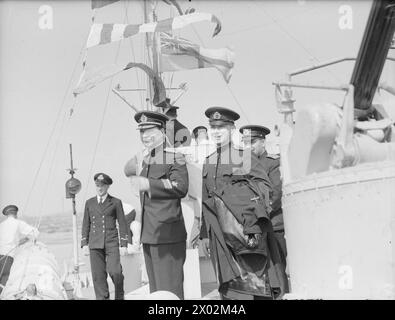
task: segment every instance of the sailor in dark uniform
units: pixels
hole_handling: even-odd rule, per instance
[[[252,152],[256,155],[258,159],[263,165],[264,169],[270,180],[272,186],[270,200],[270,204],[272,209],[270,216],[275,236],[280,249],[281,262],[285,271],[286,263],[286,244],[284,234],[284,228],[282,208],[281,200],[282,194],[282,185],[280,169],[280,159],[278,155],[272,155],[268,154],[265,147],[266,137],[270,132],[270,129],[259,125],[247,125],[240,128],[239,130],[242,134],[245,145],[251,147]],[[276,281],[273,270],[269,271],[272,286],[278,287],[278,281]]]
[[[218,289],[223,299],[272,299],[272,294],[267,277],[267,273],[271,259],[277,263],[279,259],[278,251],[272,249],[270,238],[274,238],[269,216],[270,208],[268,201],[270,182],[262,166],[253,155],[250,150],[240,150],[233,145],[231,136],[235,129],[234,122],[240,117],[237,113],[229,109],[218,107],[213,107],[206,110],[206,115],[209,119],[210,129],[212,140],[217,146],[217,150],[211,155],[207,157],[203,169],[202,210],[202,223],[200,237],[203,251],[211,257],[219,285]]]
[[[166,125],[166,130],[165,128],[167,138],[170,145],[172,147],[189,146],[191,143],[191,136],[189,131],[187,127],[177,120],[177,110],[180,108],[171,104],[168,97],[165,102],[157,106],[158,107],[162,108],[163,112],[168,118]]]
[[[115,286],[115,299],[120,300],[124,299],[124,288],[123,284],[124,278],[120,261],[120,254],[126,254],[128,241],[127,232],[127,226],[121,200],[111,196],[107,192],[109,187],[112,183],[112,179],[107,175],[103,173],[98,173],[93,177],[96,185],[97,196],[93,197],[86,201],[82,229],[81,247],[83,248],[85,255],[90,254],[90,259],[92,276],[96,298],[98,300],[106,300],[110,298],[107,280],[107,272],[110,276]],[[116,225],[116,221],[118,221],[120,237],[120,241]],[[121,246],[119,249],[119,242]]]
[[[150,293],[161,290],[169,291],[177,295],[180,299],[184,299],[183,284],[184,275],[183,268],[186,257],[186,243],[187,235],[181,207],[181,200],[188,193],[188,174],[185,160],[182,154],[165,151],[165,138],[164,129],[167,117],[160,113],[147,111],[143,111],[135,114],[135,119],[138,124],[143,145],[147,149],[140,159],[138,155],[128,161],[125,167],[125,175],[130,178],[133,186],[139,190],[142,209],[142,219],[141,242],[143,246],[144,257],[149,281]]]

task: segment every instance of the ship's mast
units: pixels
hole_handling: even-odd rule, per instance
[[[146,44],[148,56],[148,61],[147,65],[152,68],[157,75],[161,77],[160,71],[159,64],[160,36],[156,33],[151,33],[153,34],[146,33]],[[157,22],[157,17],[155,11],[154,2],[156,1],[150,0],[144,0],[144,23]],[[152,103],[154,95],[154,89],[151,80],[147,76],[148,85],[147,83],[148,91],[148,96],[146,100],[146,105],[145,109],[150,110],[154,109]]]
[[[72,198],[72,207],[73,211],[72,214],[73,236],[73,258],[74,266],[73,270],[74,278],[74,285],[73,285],[75,292],[75,296],[80,296],[79,289],[79,266],[78,241],[77,217],[75,196],[81,189],[81,182],[74,177],[75,171],[73,164],[72,144],[69,144],[70,156],[70,162],[71,166],[68,170],[71,177],[66,183],[66,198]]]
[[[75,196],[74,194],[72,197],[72,205],[73,213],[72,217],[73,229],[73,250],[74,270],[77,274],[79,272],[78,245],[77,221],[76,207],[76,203]],[[73,165],[72,149],[72,145],[71,144],[69,145],[70,151],[70,156],[71,166],[69,170],[69,172],[72,178],[74,178],[74,175],[75,171]]]

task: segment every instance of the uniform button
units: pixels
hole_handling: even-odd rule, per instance
[[[103,230],[103,234],[105,231],[106,230]]]
[[[96,216],[93,216],[93,220],[95,217]]]

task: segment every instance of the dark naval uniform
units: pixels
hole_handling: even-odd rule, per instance
[[[266,152],[258,158],[262,163],[265,169],[272,184],[272,190],[271,203],[272,211],[270,215],[274,231],[274,235],[278,245],[282,265],[286,268],[286,259],[287,253],[285,236],[284,229],[282,206],[281,200],[282,194],[282,185],[280,169],[280,159],[278,155],[270,155]],[[274,288],[279,288],[279,281],[272,267],[269,271],[270,280],[271,284]],[[274,289],[278,291],[280,289]]]
[[[186,257],[186,243],[187,235],[181,207],[181,199],[186,196],[188,189],[188,174],[185,160],[183,155],[165,151],[163,143],[150,152],[142,161],[142,169],[139,175],[148,179],[149,183],[149,192],[140,192],[140,199],[142,207],[142,221],[141,242],[143,246],[144,256],[150,287],[150,292],[161,290],[169,291],[177,295],[182,300],[184,296],[183,287],[184,274],[183,267]],[[142,124],[153,122],[162,115],[154,112],[141,112],[135,115],[136,120]],[[128,177],[132,175],[128,168],[137,162],[135,158],[126,163],[125,173]],[[145,117],[144,122],[140,119],[141,113]]]
[[[266,151],[262,156],[258,156],[258,159],[261,161],[272,184],[272,190],[271,203],[272,211],[270,215],[274,231],[279,236],[276,236],[279,240],[283,254],[286,256],[286,249],[284,235],[284,228],[282,206],[281,202],[282,194],[282,185],[280,169],[280,157],[277,155],[269,155]]]
[[[286,264],[286,257],[287,253],[286,248],[286,244],[284,234],[284,228],[282,206],[281,200],[282,196],[282,185],[280,169],[280,155],[269,155],[266,150],[262,155],[257,156],[258,161],[261,163],[271,183],[270,202],[272,211],[271,211],[270,216],[274,232],[275,239],[280,250],[279,251],[281,262],[285,270]],[[245,136],[252,138],[265,139],[266,135],[270,133],[269,129],[263,126],[253,125],[248,125],[240,128],[240,132]],[[272,267],[269,272],[272,287],[278,288],[280,284]]]
[[[128,240],[127,235],[127,228],[121,200],[108,194],[103,204],[99,204],[97,197],[93,197],[86,201],[82,229],[81,247],[89,244],[91,269],[96,299],[100,300],[105,299],[109,299],[109,293],[107,279],[107,271],[114,283],[115,289],[115,299],[123,299],[124,295],[123,283],[124,278],[120,261],[119,244],[123,247],[127,247]],[[116,225],[117,219],[119,224],[120,242]]]
[[[269,215],[270,210],[268,199],[270,184],[260,162],[252,155],[250,150],[239,150],[230,143],[223,146],[207,158],[203,168],[202,213],[202,222],[200,238],[210,238],[210,254],[219,284],[219,291],[224,299],[263,299],[272,298],[266,275],[270,264],[270,259],[278,260],[278,251],[274,251],[271,247],[272,242],[268,239],[273,236]],[[209,108],[205,113],[210,119],[210,124],[216,120],[221,121],[237,120],[238,115],[232,111],[224,108]],[[259,234],[258,241],[254,245],[250,245],[249,239]],[[267,190],[265,198],[260,191],[262,189]],[[258,188],[258,181],[261,188]]]

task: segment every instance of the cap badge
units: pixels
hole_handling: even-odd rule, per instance
[[[140,122],[147,122],[147,116],[143,114],[140,119]]]
[[[217,111],[213,114],[213,119],[218,120],[221,118],[221,114]]]
[[[244,135],[251,135],[251,129],[244,129],[243,132]]]
[[[103,175],[99,175],[97,179],[100,180],[104,180],[104,179]]]

